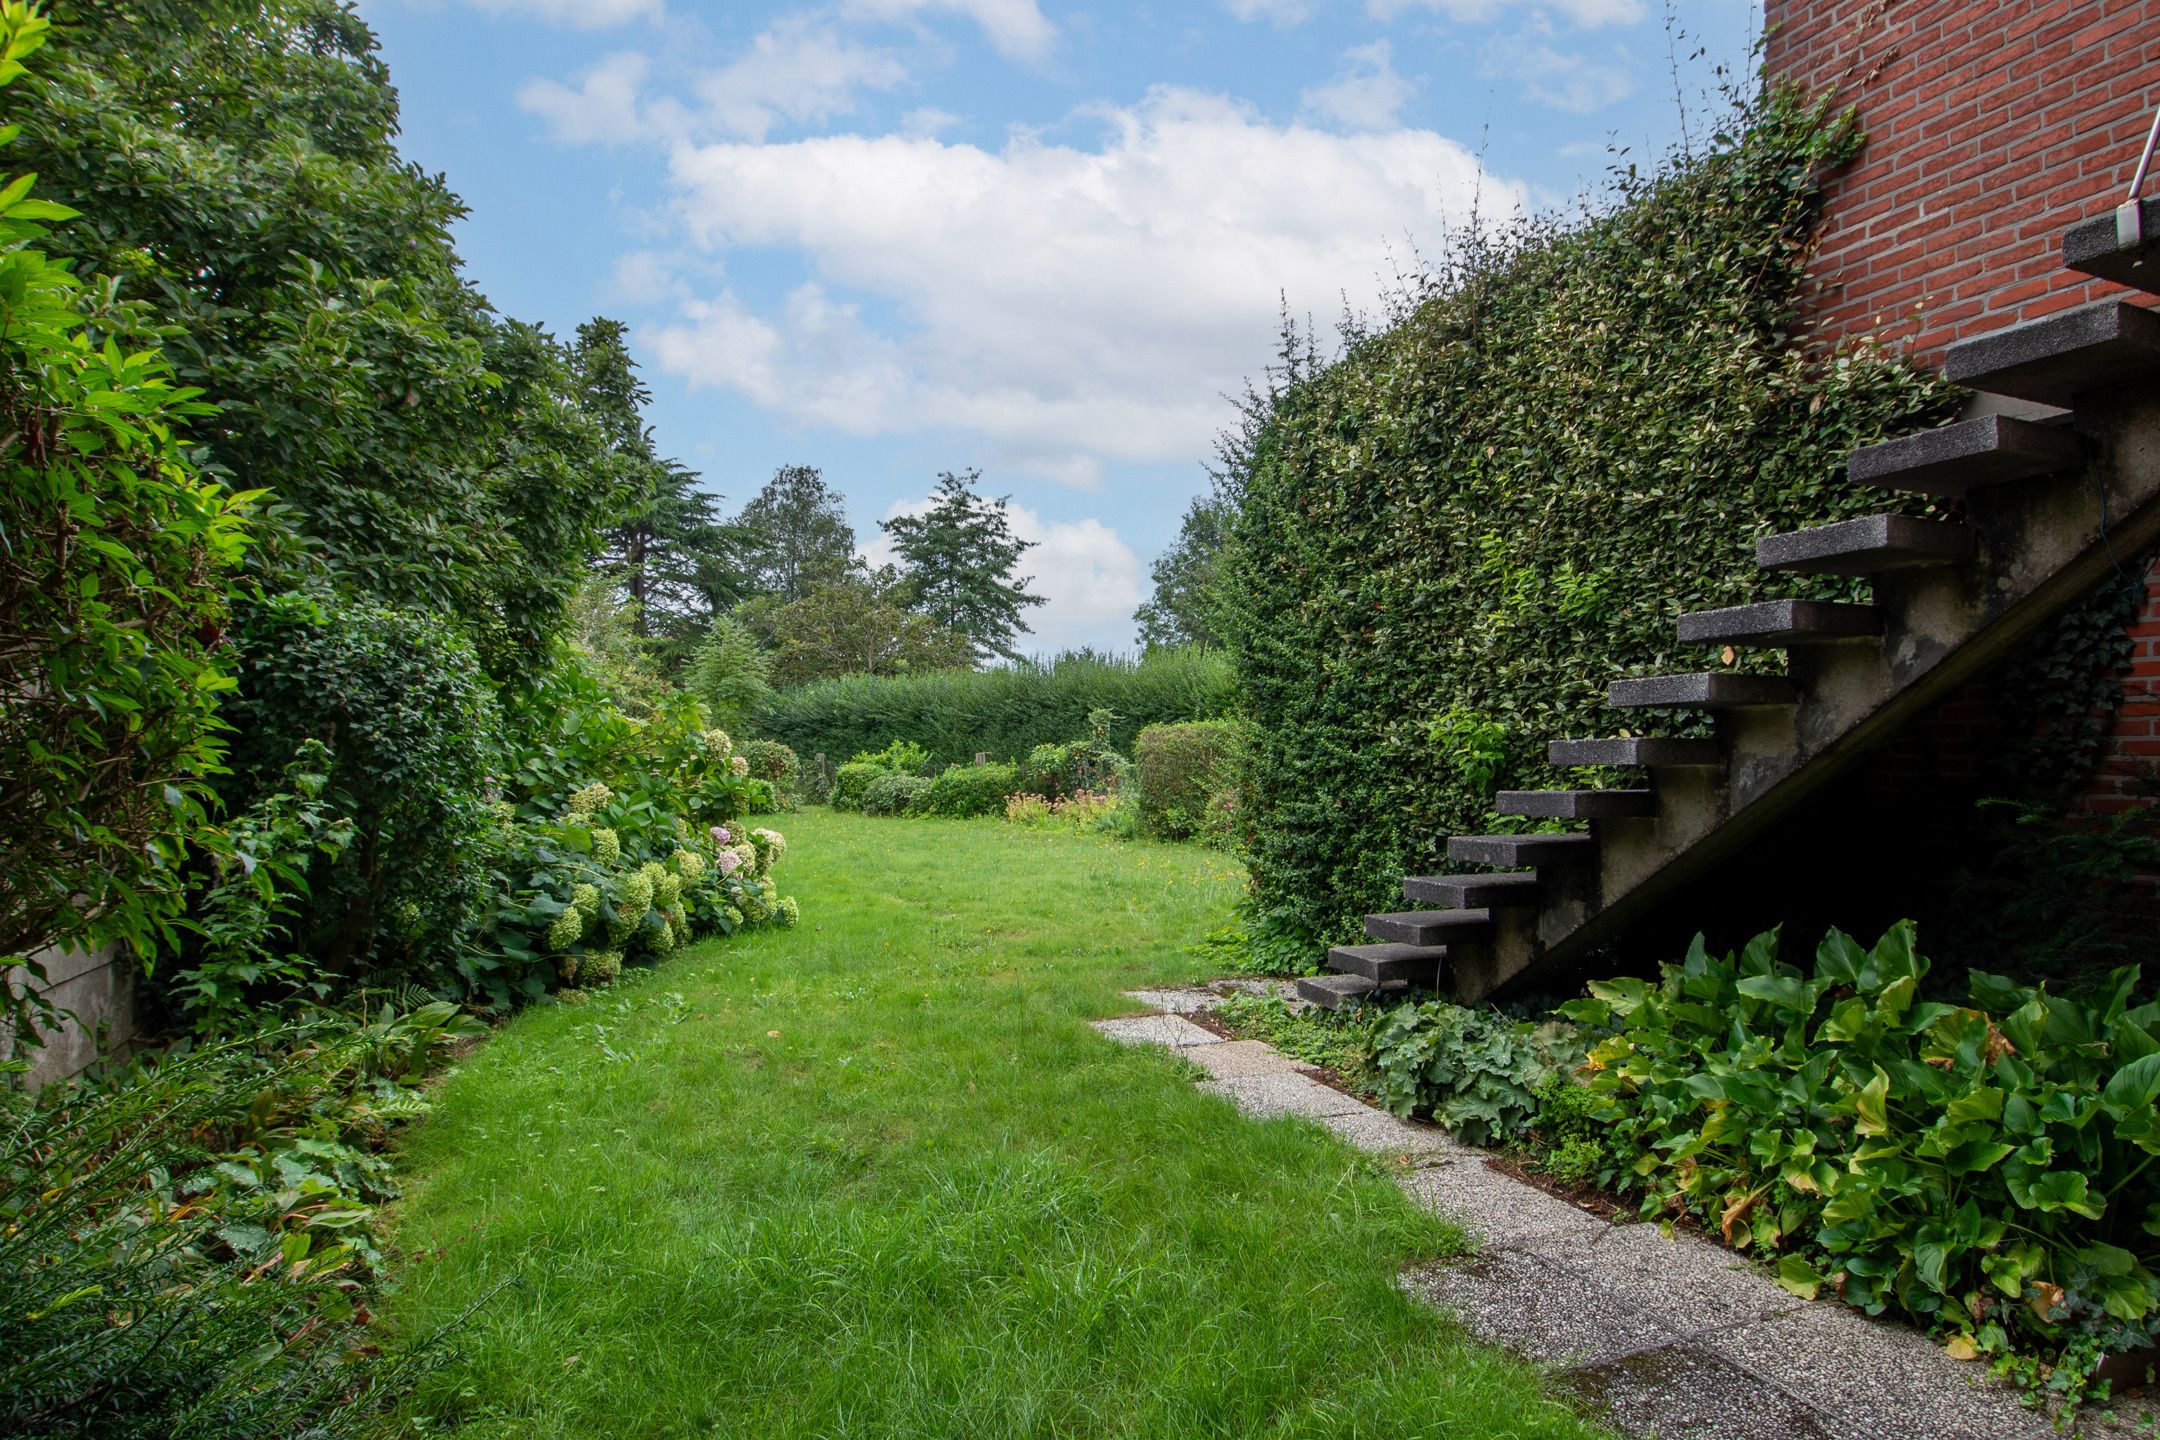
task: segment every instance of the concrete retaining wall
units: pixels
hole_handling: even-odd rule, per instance
[[[126,1054],[135,1043],[134,985],[136,970],[133,960],[113,948],[90,952],[45,951],[36,957],[46,970],[47,980],[34,986],[65,1015],[59,1026],[41,1036],[43,1043],[29,1051],[28,1083],[34,1087],[77,1075],[102,1058]],[[0,1058],[12,1058],[12,1037],[0,1033]]]

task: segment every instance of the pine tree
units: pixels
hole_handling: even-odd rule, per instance
[[[963,475],[941,472],[929,509],[921,516],[901,516],[880,524],[894,539],[905,570],[904,593],[910,607],[940,625],[969,637],[979,662],[993,657],[1020,658],[1012,643],[1029,629],[1022,617],[1025,609],[1045,602],[1012,576],[1022,554],[1033,545],[1014,536],[1008,519],[1009,496],[989,501],[974,492],[980,473],[971,469]]]
[[[714,725],[737,731],[756,717],[772,693],[770,660],[749,628],[733,616],[725,613],[716,616],[688,671],[686,688],[704,703]]]

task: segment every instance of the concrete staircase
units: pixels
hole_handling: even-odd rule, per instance
[[[1366,917],[1371,944],[1332,949],[1328,975],[1299,982],[1305,998],[1332,1008],[1415,988],[1444,990],[1467,1002],[1556,978],[1681,893],[1939,701],[2010,653],[2042,624],[2160,536],[2160,312],[2111,299],[1955,344],[1946,355],[1945,377],[1976,392],[1968,419],[1855,451],[1847,469],[1853,482],[1960,500],[1961,519],[1879,514],[1759,540],[1756,561],[1764,570],[1867,578],[1873,604],[1777,600],[1681,616],[1680,642],[1784,651],[1783,676],[1721,670],[1614,680],[1607,703],[1617,710],[1708,712],[1716,739],[1627,737],[1553,740],[1547,758],[1556,767],[1617,767],[1638,777],[1625,788],[1501,792],[1497,814],[1583,823],[1575,832],[1451,837],[1445,854],[1466,873],[1405,878],[1403,899],[1422,908]],[[2160,295],[2160,201],[2145,201],[2142,241],[2123,242],[2112,214],[2073,228],[2064,238],[2065,264],[2086,273]]]

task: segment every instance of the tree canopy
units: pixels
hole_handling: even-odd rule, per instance
[[[846,517],[843,498],[825,482],[820,470],[806,465],[781,466],[758,494],[747,503],[736,524],[749,538],[746,586],[752,593],[774,595],[786,601],[800,600],[815,586],[837,580],[857,567],[856,534]]]
[[[909,607],[967,638],[978,661],[997,657],[1019,659],[1013,642],[1028,630],[1024,611],[1045,601],[1026,589],[1026,578],[1012,578],[1021,556],[1034,545],[1013,534],[1008,514],[1009,496],[989,501],[974,492],[981,474],[972,469],[962,474],[941,472],[928,509],[921,515],[896,517],[880,525],[893,538],[904,565],[902,591]]]

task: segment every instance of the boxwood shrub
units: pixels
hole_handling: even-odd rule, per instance
[[[914,775],[882,772],[869,782],[862,795],[861,806],[863,814],[877,816],[893,816],[913,813],[933,783],[930,779]]]
[[[1349,336],[1341,359],[1323,367],[1300,361],[1298,346],[1226,456],[1237,512],[1220,570],[1244,704],[1258,727],[1243,794],[1258,922],[1311,942],[1354,934],[1361,913],[1388,907],[1400,876],[1440,864],[1445,837],[1488,829],[1491,789],[1552,785],[1542,752],[1549,738],[1613,734],[1604,688],[1617,673],[1699,668],[1717,658],[1675,643],[1678,613],[1787,595],[1843,597],[1851,582],[1764,575],[1753,562],[1757,536],[1926,501],[1848,484],[1844,462],[1853,448],[1947,417],[1955,403],[1941,382],[1862,343],[1830,356],[1791,342],[1793,310],[1825,171],[1853,157],[1862,141],[1851,118],[1774,93],[1722,144],[1660,174],[1622,174],[1611,207],[1575,229],[1534,222],[1504,237],[1463,237],[1448,268],[1411,288],[1385,327]],[[1477,737],[1476,764],[1453,752],[1455,736]]]
[[[863,810],[866,793],[871,784],[891,773],[884,766],[867,762],[852,762],[839,766],[832,781],[829,799],[833,808],[840,810]]]
[[[952,766],[933,779],[915,802],[913,813],[963,818],[1003,813],[1007,796],[1018,792],[1020,772],[1016,766],[1008,764]]]

